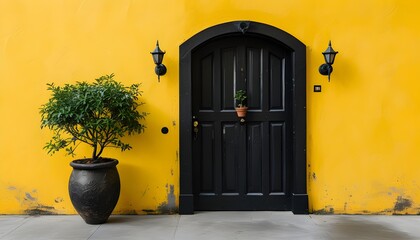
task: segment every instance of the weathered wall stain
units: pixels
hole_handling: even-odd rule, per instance
[[[38,190],[36,189],[31,190],[33,191],[26,191],[20,188],[14,186],[10,186],[9,185],[8,190],[14,192],[16,201],[18,201],[22,207],[21,213],[29,215],[55,215],[60,213],[52,206],[44,205],[45,204],[40,204],[38,200]],[[64,201],[62,197],[58,197],[54,199],[54,203],[59,203]]]
[[[57,214],[54,207],[42,205],[38,204],[37,206],[33,207],[30,208],[25,210],[24,213],[28,215],[57,215]]]
[[[38,199],[34,197],[29,193],[27,191],[25,194],[25,198],[23,199],[31,201],[35,201]]]
[[[165,214],[174,214],[178,212],[178,209],[176,205],[176,197],[174,191],[174,185],[170,185],[166,184],[167,198],[167,200],[159,204],[156,210],[152,209],[142,209],[142,211],[148,215]]]
[[[398,196],[394,207],[394,211],[399,212],[411,207],[412,206],[412,202],[411,200],[407,198],[403,198],[403,196]]]
[[[138,215],[137,211],[133,209],[129,210],[126,210],[114,211],[113,214],[124,215]]]
[[[325,215],[334,214],[334,208],[331,206],[326,206],[322,209],[316,210],[313,211],[313,214]]]
[[[158,214],[155,210],[151,209],[143,209],[142,211],[146,213],[148,215],[153,215]]]
[[[149,186],[148,184],[143,192],[142,197],[144,197],[148,191],[149,190]]]
[[[177,206],[176,208],[174,189],[174,185],[167,186],[169,185],[167,183],[166,187],[167,191],[167,201],[160,204],[157,209],[160,214],[173,214],[177,212]],[[169,189],[167,188],[169,187]]]
[[[410,197],[399,195],[394,203],[393,207],[377,211],[372,211],[367,209],[365,210],[355,210],[349,209],[349,202],[344,202],[343,208],[336,211],[334,208],[334,205],[328,205],[321,209],[313,209],[312,213],[321,215],[336,214],[353,214],[374,215],[402,215],[411,214],[407,211],[413,210],[414,203]],[[349,195],[350,199],[353,195]],[[350,213],[348,211],[353,211]],[[417,213],[420,215],[420,212]],[[333,199],[330,200],[333,201]]]
[[[372,215],[391,215],[391,214],[395,215],[399,215],[400,214],[396,214],[393,209],[386,209],[382,211],[371,211],[367,210],[355,211],[350,213],[346,212],[347,209],[344,210],[343,212],[339,211],[334,211],[336,210],[332,207],[329,208],[329,210],[327,206],[326,208],[318,210],[315,210],[311,213],[319,215],[330,215],[335,214],[344,215],[353,214]],[[344,207],[347,208],[347,205]]]
[[[382,211],[378,212],[374,212],[371,214],[380,215],[388,215],[392,214],[393,210],[391,209],[385,209]]]

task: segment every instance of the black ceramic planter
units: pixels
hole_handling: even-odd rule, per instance
[[[118,164],[118,160],[112,159],[106,159],[106,162],[101,163],[85,164],[86,159],[72,161],[70,164],[73,168],[69,182],[69,193],[73,206],[86,223],[91,224],[100,224],[106,222],[116,205],[120,194],[120,180],[116,165]]]

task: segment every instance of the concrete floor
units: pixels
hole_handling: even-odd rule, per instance
[[[294,215],[289,212],[200,212],[193,215],[142,215],[138,216],[126,215],[112,215],[106,224],[98,225],[87,225],[78,215],[66,215],[44,216],[0,215],[0,239],[16,239],[23,240],[28,239],[33,240],[40,239],[44,240],[51,239],[63,240],[68,239],[75,240],[114,239],[118,240],[131,239],[145,239],[150,240],[159,239],[166,240],[170,239],[183,240],[216,240],[239,239],[265,240],[272,239],[323,239],[332,240],[391,239],[395,240],[420,239],[420,216],[386,216],[334,215]]]

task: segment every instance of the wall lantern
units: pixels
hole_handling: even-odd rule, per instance
[[[155,71],[155,72],[158,76],[158,80],[160,83],[160,76],[165,75],[167,71],[166,67],[162,63],[164,56],[164,54],[167,52],[162,51],[159,47],[159,43],[157,40],[156,47],[153,52],[151,52],[153,59],[154,63],[156,64]]]
[[[333,65],[335,58],[335,57],[338,52],[334,51],[334,50],[331,46],[331,41],[329,41],[329,45],[327,49],[323,52],[321,53],[324,55],[325,63],[320,66],[319,69],[320,74],[324,75],[328,75],[328,81],[330,81],[330,74],[332,73],[333,69],[332,65]]]

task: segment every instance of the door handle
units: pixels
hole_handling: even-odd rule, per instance
[[[193,121],[193,125],[194,129],[196,126],[197,128],[199,124],[198,119],[196,116],[192,116]]]
[[[193,124],[194,140],[196,140],[197,139],[199,130],[199,122],[197,118],[195,117],[197,116],[193,116]]]

